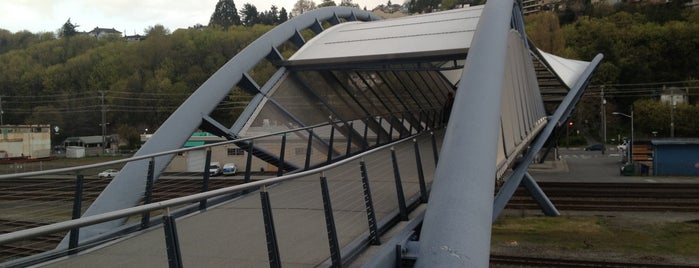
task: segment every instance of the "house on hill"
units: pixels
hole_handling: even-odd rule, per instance
[[[95,27],[92,31],[85,33],[98,39],[99,39],[109,35],[119,35],[121,38],[122,32],[118,31],[113,28],[109,29],[107,28],[103,28]]]

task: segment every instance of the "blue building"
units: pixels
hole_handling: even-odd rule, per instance
[[[699,176],[699,139],[674,139],[670,140],[651,140],[654,154],[653,161],[654,168],[653,174],[660,176]]]

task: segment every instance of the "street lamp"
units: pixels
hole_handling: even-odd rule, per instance
[[[632,109],[630,115],[618,112],[614,112],[611,114],[615,115],[619,115],[624,116],[630,118],[631,122],[631,139],[628,145],[627,146],[628,158],[628,162],[632,164],[633,164],[632,151],[633,144],[634,140],[634,126],[633,111]]]

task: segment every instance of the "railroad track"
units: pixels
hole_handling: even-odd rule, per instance
[[[574,183],[552,182],[543,182],[538,184],[553,203],[559,210],[580,211],[623,211],[646,212],[699,212],[699,184],[675,183]],[[539,209],[538,205],[524,188],[520,187],[508,204],[506,208],[515,209]]]
[[[680,265],[680,264],[675,265],[671,264],[653,263],[618,262],[598,260],[580,260],[572,259],[550,258],[527,257],[521,256],[495,255],[494,254],[490,256],[490,263],[491,267],[605,267],[612,268],[616,267],[625,268],[643,267],[664,268],[699,268],[699,266]]]

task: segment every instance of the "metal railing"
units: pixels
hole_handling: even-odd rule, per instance
[[[384,225],[396,219],[406,219],[408,208],[419,202],[426,202],[428,183],[425,179],[418,141],[426,138],[425,133],[433,133],[426,144],[433,152],[434,160],[432,168],[437,165],[437,145],[433,130],[443,125],[439,111],[414,113],[420,115],[420,126],[408,125],[404,119],[405,113],[393,115],[406,128],[402,131],[392,131],[396,126],[388,125],[385,130],[390,134],[382,139],[380,131],[369,131],[368,124],[351,122],[333,122],[260,136],[188,148],[76,167],[72,167],[18,174],[0,175],[0,181],[17,178],[23,178],[73,172],[77,173],[75,183],[75,194],[73,198],[72,219],[28,229],[16,231],[0,235],[0,246],[33,239],[47,235],[70,231],[70,242],[67,249],[54,250],[46,253],[40,258],[18,258],[0,265],[14,265],[20,262],[35,263],[48,258],[73,254],[82,249],[100,241],[78,242],[77,235],[81,227],[123,218],[135,216],[141,218],[140,226],[136,223],[129,227],[130,231],[148,228],[155,223],[163,222],[168,242],[170,266],[177,267],[183,265],[179,257],[175,227],[175,218],[180,215],[172,212],[179,208],[190,208],[183,211],[204,210],[215,203],[206,202],[218,198],[218,203],[249,192],[259,190],[263,201],[262,207],[267,225],[273,227],[267,187],[271,185],[313,175],[319,175],[367,156],[414,140],[414,152],[418,165],[408,165],[416,168],[410,172],[415,176],[419,190],[409,193],[407,200],[403,192],[399,164],[393,149],[391,153],[392,165],[384,165],[393,168],[396,190],[397,206],[395,215],[381,219],[372,218],[371,194],[366,163],[360,162],[361,183],[365,189],[362,198],[369,219],[367,243],[376,243]],[[211,148],[218,146],[225,146],[236,143],[261,144],[263,139],[280,138],[280,152],[278,160],[299,162],[302,157],[305,171],[298,170],[285,174],[283,166],[277,170],[275,178],[268,169],[264,180],[252,181],[252,156],[256,146],[249,146],[247,150],[245,170],[243,177],[243,184],[219,189],[209,190],[209,170],[204,171],[201,187],[202,192],[183,197],[148,203],[152,201],[154,179],[151,171],[145,182],[143,205],[93,216],[80,218],[83,201],[84,175],[79,173],[83,170],[116,165],[131,161],[150,159],[152,164],[154,157],[173,154],[180,154],[195,150],[207,149],[206,168],[211,160]],[[292,135],[298,137],[300,133],[305,133],[308,138],[305,148],[305,154],[296,158],[288,157],[284,160],[285,151],[301,151],[293,148],[287,138]],[[333,229],[331,198],[327,183],[327,176],[322,176],[326,182],[323,187],[323,197],[328,230]],[[340,127],[351,128],[362,134],[364,141],[359,143],[351,141],[351,135],[344,136],[332,134]],[[341,262],[344,256],[340,257],[340,244],[335,233],[335,239],[329,237],[331,244],[331,259],[333,263]],[[310,149],[317,142],[324,143],[327,148],[326,154]],[[273,229],[267,231],[268,250],[275,249],[270,241],[275,241]],[[279,254],[270,254],[270,263],[280,263]],[[163,212],[162,219],[150,220],[154,212]],[[422,120],[423,115],[435,120]],[[355,121],[366,122],[367,118]],[[347,151],[339,153],[341,147]]]

